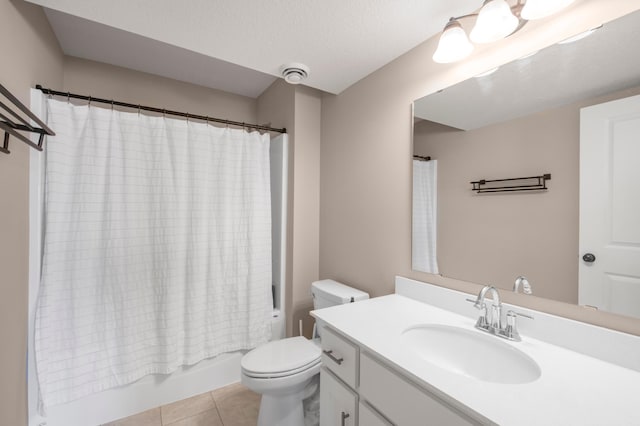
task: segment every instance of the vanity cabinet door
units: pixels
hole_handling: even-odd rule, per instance
[[[365,400],[374,407],[395,425],[402,426],[428,426],[432,425],[463,426],[479,424],[439,399],[423,390],[372,358],[367,354],[362,353],[360,359],[360,384],[359,393],[361,400]]]
[[[320,374],[320,426],[357,426],[357,395],[329,371],[326,367],[322,367]]]

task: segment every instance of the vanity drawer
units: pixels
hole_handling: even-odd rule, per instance
[[[381,364],[368,355],[363,353],[360,360],[360,385],[359,392],[361,399],[367,401],[388,419],[395,424],[403,426],[422,426],[437,425],[460,426],[479,424],[438,399]]]
[[[322,333],[322,365],[326,367],[353,389],[357,388],[358,360],[358,347],[351,343],[325,326]]]

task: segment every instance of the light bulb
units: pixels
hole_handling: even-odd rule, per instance
[[[447,24],[440,38],[437,50],[436,51],[433,56],[433,61],[440,63],[452,63],[463,59],[469,55],[473,50],[473,46],[469,41],[467,36],[459,22],[455,20],[450,20]]]
[[[526,20],[530,20],[541,19],[554,14],[568,6],[576,0],[527,0],[521,12],[521,17]]]
[[[515,31],[519,24],[518,18],[514,16],[508,3],[504,0],[486,0],[480,11],[475,25],[470,35],[471,40],[476,43],[488,43],[497,41],[506,37]]]

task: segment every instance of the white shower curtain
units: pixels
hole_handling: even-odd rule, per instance
[[[424,161],[418,160],[413,160],[413,183],[412,264],[413,269],[438,275],[438,269],[436,253],[437,229],[437,160]]]
[[[269,136],[232,129],[216,128],[205,124],[110,110],[93,106],[79,106],[48,99],[48,124],[58,134],[46,141],[45,223],[42,277],[36,314],[35,343],[38,379],[43,407],[60,404],[103,390],[130,383],[148,374],[171,372],[178,368],[225,352],[253,348],[270,338],[271,288],[271,228]]]

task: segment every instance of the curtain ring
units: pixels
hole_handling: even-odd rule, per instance
[[[112,98],[111,103],[111,109],[113,112],[114,108],[114,102]]]
[[[93,97],[89,96],[88,103],[88,107],[91,107],[91,104],[92,98]]]
[[[208,127],[209,123],[209,118],[210,117],[206,116],[206,124]]]
[[[67,95],[67,103],[70,103],[70,92],[68,92]]]
[[[163,118],[166,118],[166,109],[164,109],[162,110]]]
[[[141,107],[139,103],[138,108],[138,116],[140,116]]]
[[[186,115],[186,119],[187,123],[189,123],[190,117],[190,115],[187,111]]]

